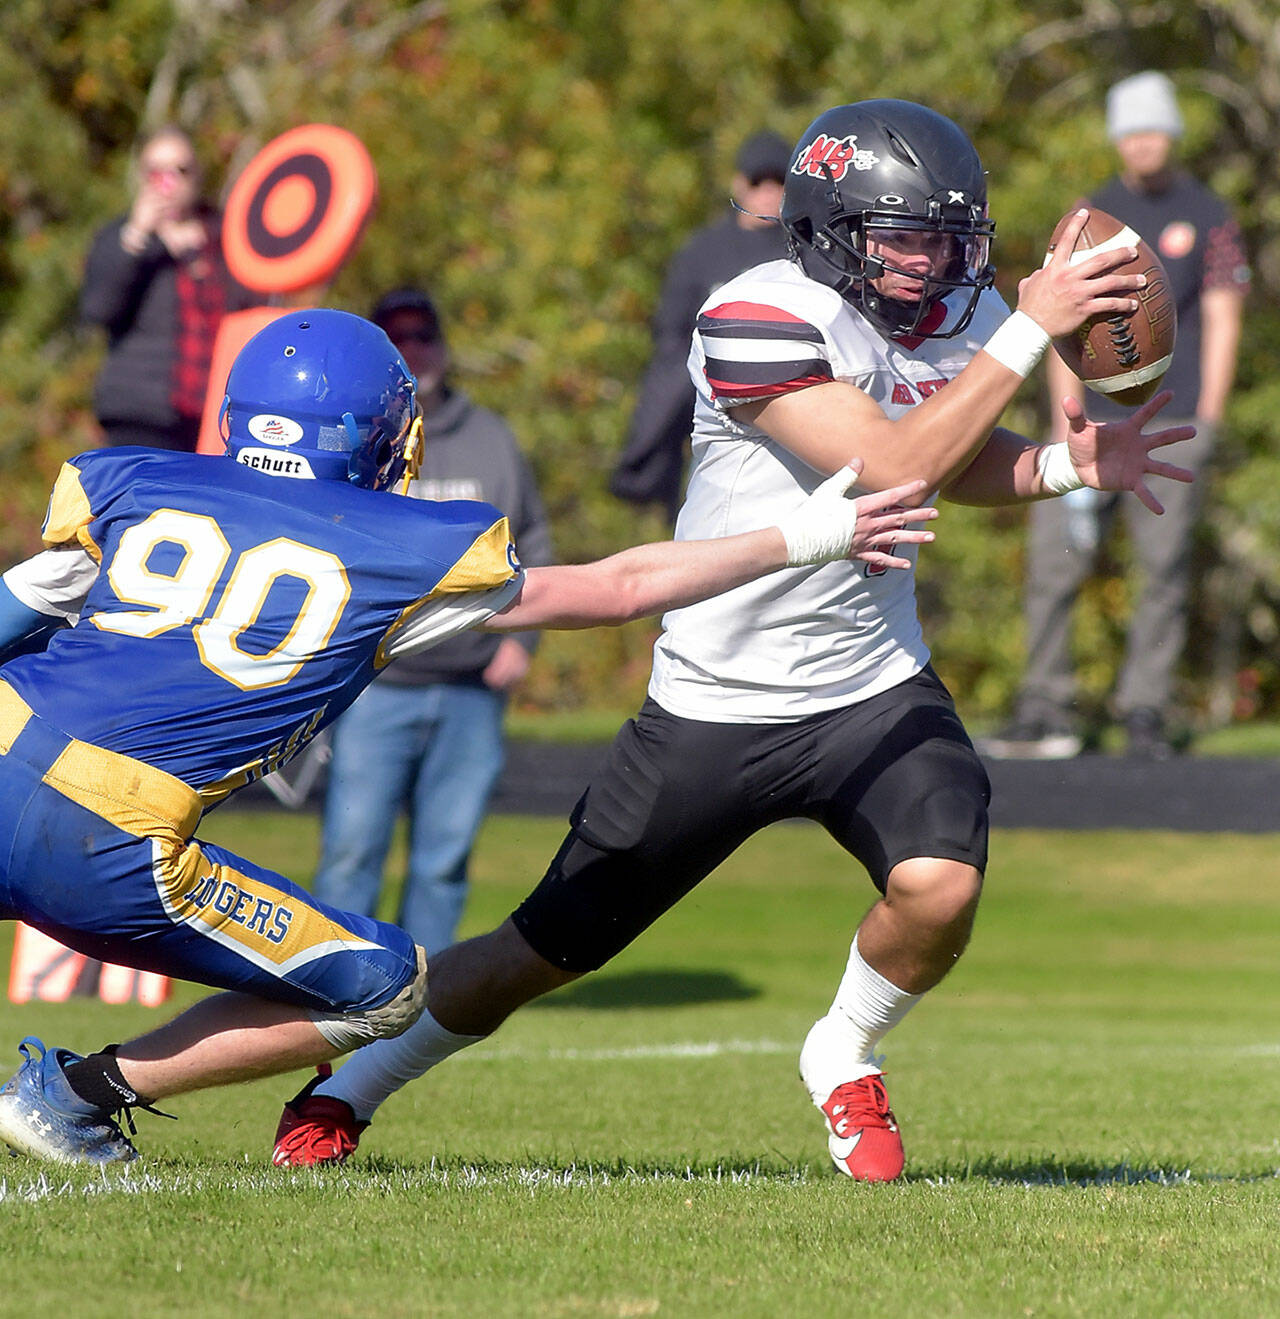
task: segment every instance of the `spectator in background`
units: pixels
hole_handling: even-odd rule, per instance
[[[315,884],[317,898],[365,915],[375,913],[395,820],[405,806],[410,823],[408,866],[397,921],[430,954],[452,943],[467,895],[467,868],[473,841],[504,760],[502,725],[508,693],[524,678],[540,634],[531,632],[502,636],[474,631],[458,635],[422,653],[393,662],[335,724],[324,817],[322,857]],[[553,556],[548,523],[533,477],[506,423],[448,384],[448,350],[434,303],[422,290],[402,287],[383,296],[370,318],[386,332],[417,379],[424,437],[420,472],[409,488],[413,497],[432,500],[484,500],[506,513],[526,566],[549,565]]]
[[[90,251],[80,301],[81,320],[107,329],[108,352],[94,388],[94,408],[108,445],[143,445],[194,452],[204,405],[214,342],[223,313],[253,305],[258,299],[229,275],[221,252],[219,212],[201,199],[202,174],[190,137],[180,129],[168,125],[145,137],[138,151],[136,192],[129,212],[97,231]]]
[[[610,488],[616,497],[638,503],[660,500],[673,522],[680,503],[683,471],[696,396],[686,366],[697,311],[712,291],[751,266],[787,256],[787,239],[777,219],[792,148],[779,134],[763,131],[748,138],[739,150],[732,182],[733,206],[717,221],[697,231],[679,251],[669,267],[653,322],[653,353],[641,385],[624,450],[611,477]]]
[[[1174,164],[1174,147],[1184,128],[1172,84],[1164,74],[1148,71],[1118,82],[1107,94],[1107,130],[1119,159],[1119,174],[1085,201],[1129,223],[1161,257],[1179,309],[1176,350],[1162,387],[1174,390],[1165,426],[1194,422],[1198,435],[1171,447],[1166,460],[1194,470],[1198,478],[1191,484],[1170,483],[1162,491],[1165,516],[1151,519],[1135,502],[1088,488],[1032,505],[1025,601],[1028,662],[1011,726],[984,744],[989,754],[1013,758],[1057,758],[1077,755],[1084,743],[1071,655],[1071,614],[1080,588],[1094,570],[1100,544],[1122,509],[1140,580],[1113,708],[1126,729],[1129,754],[1162,759],[1173,753],[1169,724],[1175,674],[1185,643],[1193,537],[1206,486],[1200,475],[1212,452],[1233,379],[1250,272],[1237,225],[1223,200]],[[1048,360],[1053,442],[1064,440],[1067,425],[1059,401],[1066,395],[1083,398],[1083,387],[1055,355]],[[1089,400],[1089,416],[1109,422],[1128,411],[1098,394]]]

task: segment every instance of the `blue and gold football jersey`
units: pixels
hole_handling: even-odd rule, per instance
[[[517,593],[522,577],[505,516],[479,502],[430,503],[327,481],[282,480],[217,457],[118,448],[83,454],[65,465],[53,492],[43,531],[46,547],[75,547],[99,566],[75,626],[55,634],[45,652],[9,661],[2,674],[36,712],[74,738],[136,758],[182,779],[209,804],[279,766],[350,704],[424,615],[442,616],[435,640],[499,611]]]

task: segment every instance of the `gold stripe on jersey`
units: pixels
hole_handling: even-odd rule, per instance
[[[64,796],[137,838],[169,834],[184,839],[195,829],[203,810],[198,796],[185,783],[163,771],[125,755],[71,738],[43,775],[43,782]],[[14,688],[0,680],[0,753],[7,754],[34,713]]]
[[[0,681],[0,754],[8,754],[10,750],[32,716],[32,711],[25,701],[6,683]]]
[[[228,865],[211,862],[197,841],[185,844],[154,839],[152,871],[158,895],[171,918],[194,929],[238,953],[261,968],[284,975],[330,954],[381,947],[352,933],[309,905],[303,898]]]
[[[382,637],[374,661],[375,667],[381,669],[390,662],[387,651],[402,629],[424,605],[445,595],[491,590],[511,580],[517,573],[508,519],[503,517],[477,538],[433,590],[404,608]]]
[[[64,796],[137,838],[169,835],[183,840],[195,830],[203,809],[195,792],[175,777],[135,759],[73,738],[43,776],[43,781]]]
[[[503,516],[475,540],[426,598],[430,599],[444,595],[489,590],[510,580],[516,573],[511,560],[512,539],[508,519]]]
[[[82,486],[80,470],[68,461],[63,466],[55,483],[42,531],[43,544],[50,549],[77,543],[99,564],[102,560],[102,552],[90,535],[88,528],[92,518],[91,504]]]
[[[211,809],[225,800],[233,793],[245,787],[256,779],[249,769],[242,768],[233,772],[222,779],[202,787],[197,792],[205,810]]]
[[[286,737],[255,759],[228,773],[221,778],[196,790],[206,811],[224,800],[232,793],[284,767],[314,736],[328,709],[328,702],[313,712]]]

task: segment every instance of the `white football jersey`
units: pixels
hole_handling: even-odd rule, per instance
[[[688,491],[676,525],[676,539],[717,537],[769,526],[796,509],[825,477],[758,428],[741,424],[728,415],[729,408],[830,380],[849,381],[874,399],[890,419],[900,417],[959,373],[1009,313],[998,293],[985,290],[969,328],[952,339],[887,339],[834,290],[808,277],[796,263],[785,259],[755,267],[716,290],[701,308],[688,363],[697,390]],[[666,613],[648,693],[665,709],[682,717],[715,722],[786,722],[866,699],[909,678],[929,661],[914,603],[914,570],[877,570],[860,561],[780,571],[698,604]],[[914,561],[917,546],[898,547]]]

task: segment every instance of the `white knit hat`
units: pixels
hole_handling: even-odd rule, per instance
[[[1106,109],[1107,133],[1112,142],[1130,134],[1145,132],[1163,132],[1177,139],[1183,133],[1183,124],[1173,85],[1165,74],[1154,71],[1147,71],[1129,77],[1114,85],[1107,94]]]

